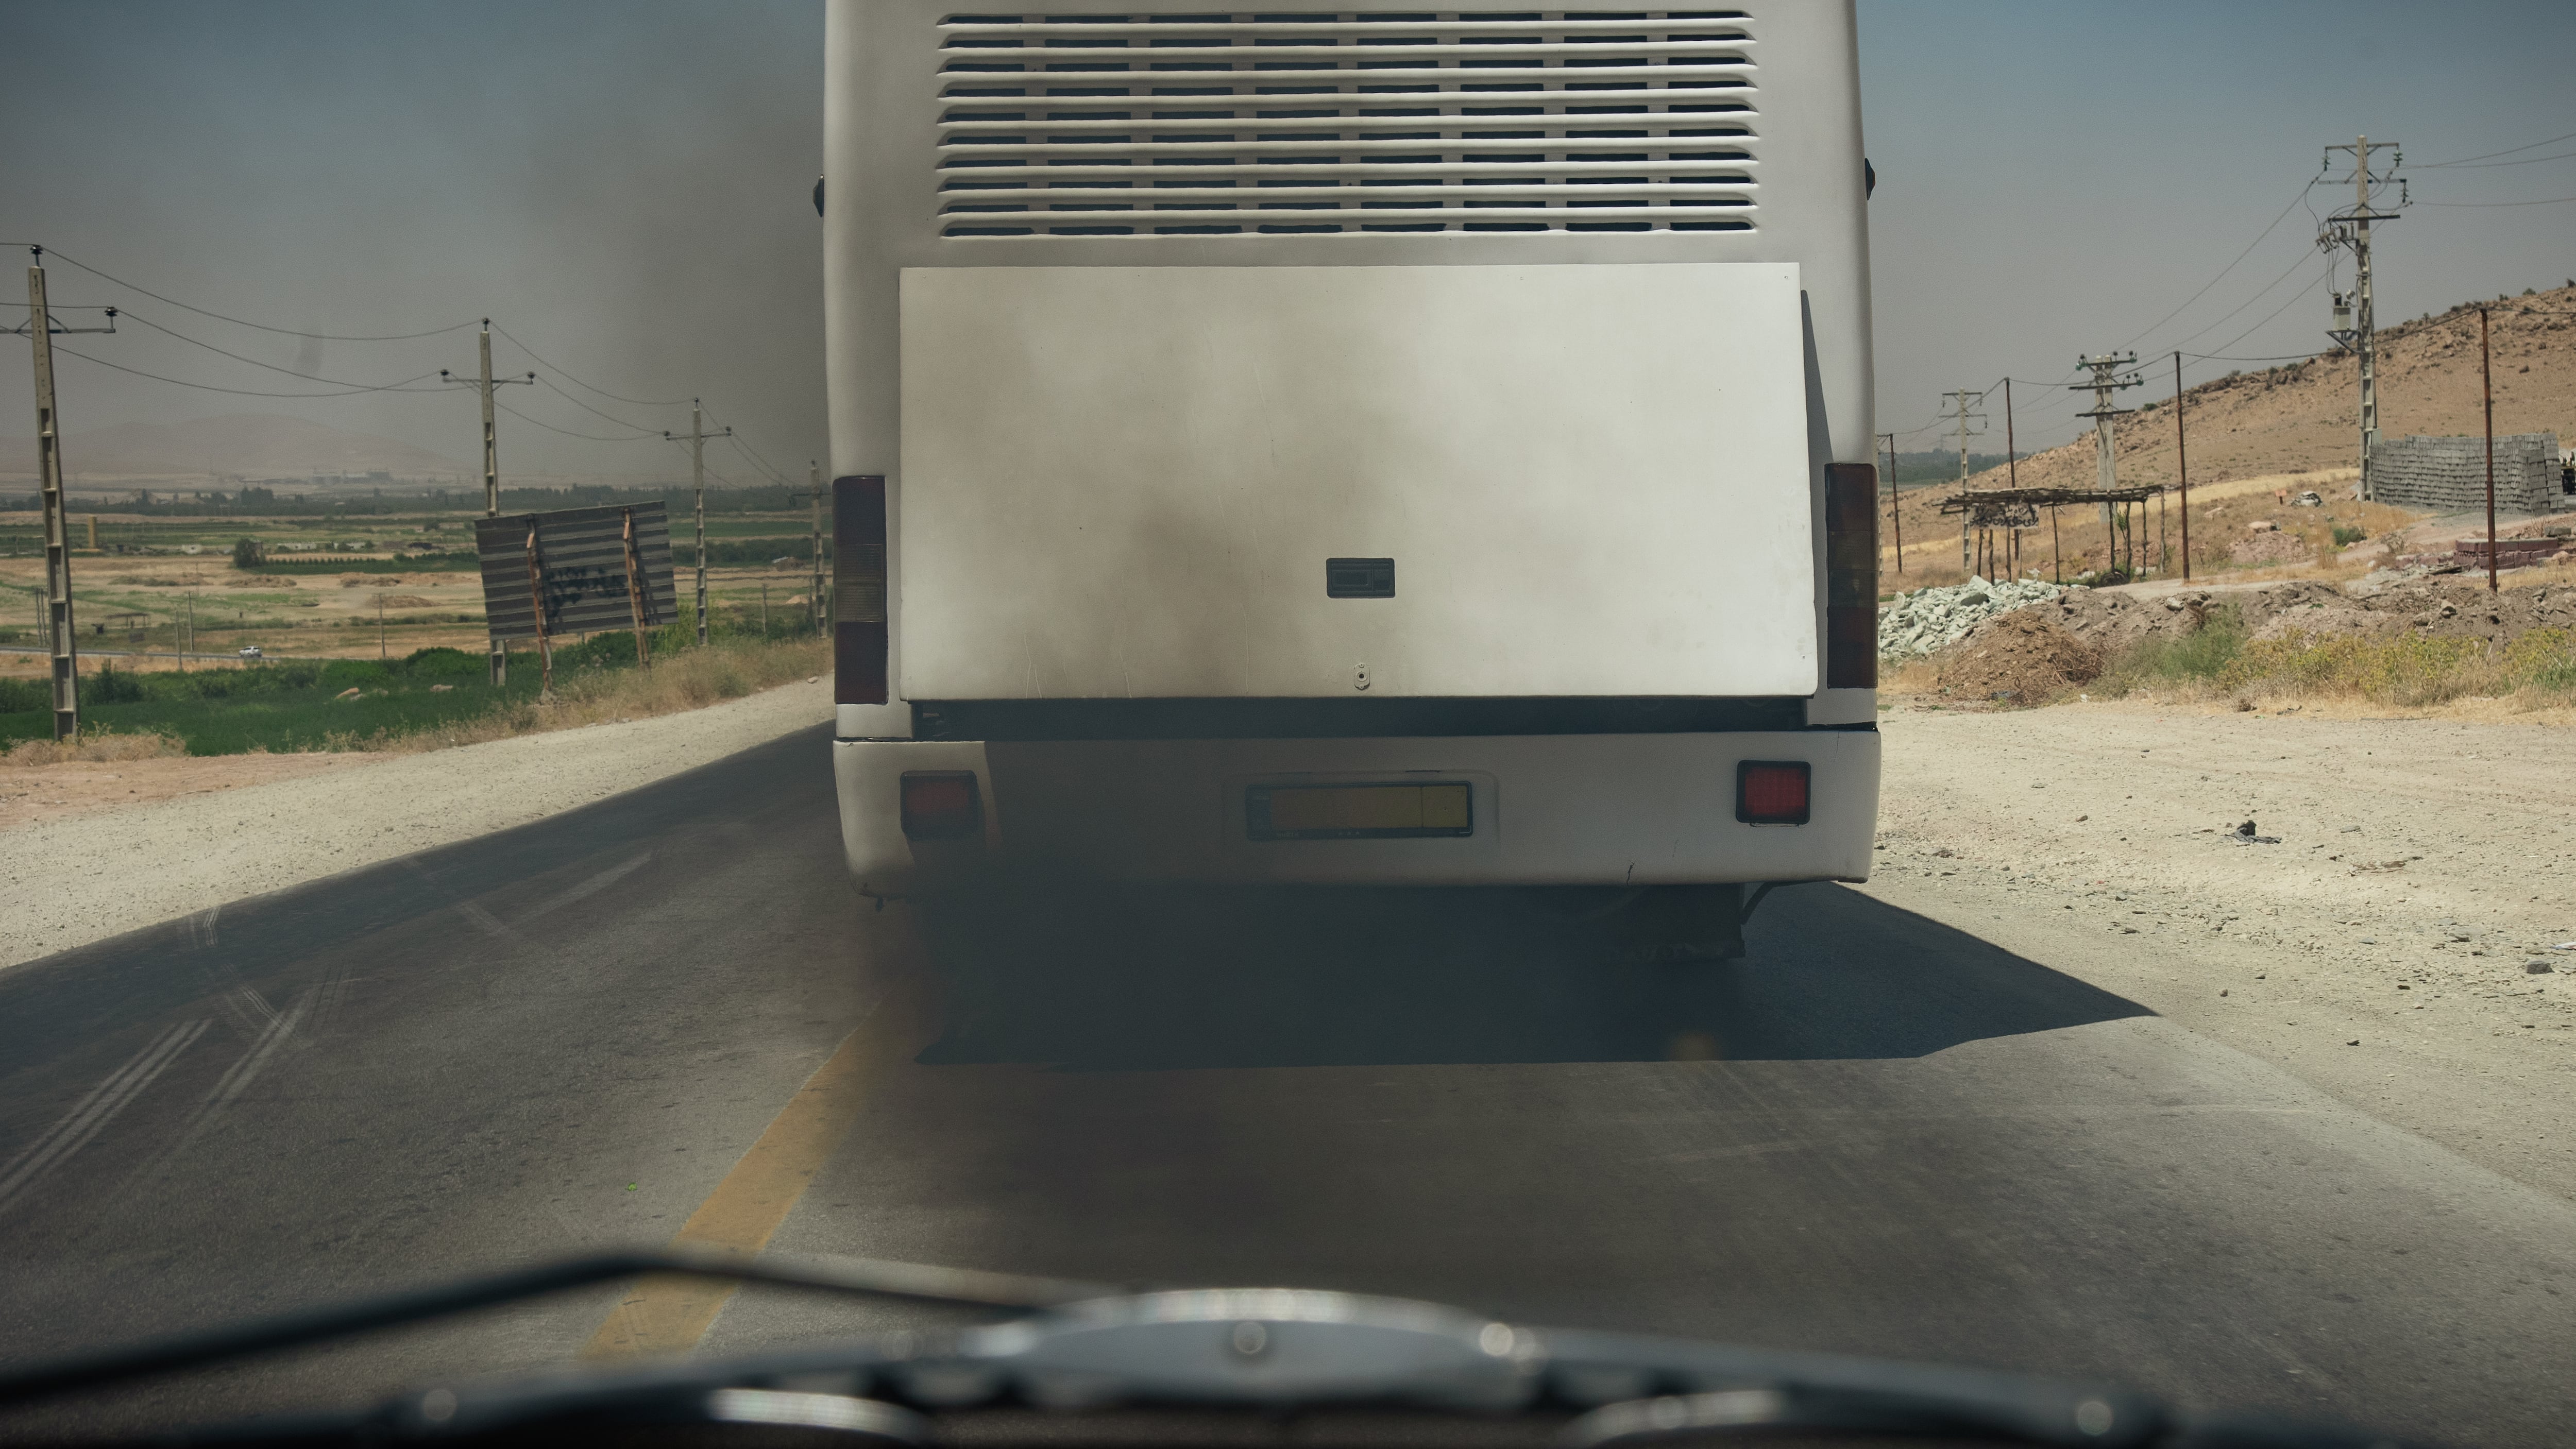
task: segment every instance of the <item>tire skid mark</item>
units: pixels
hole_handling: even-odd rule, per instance
[[[654,851],[648,850],[641,854],[601,872],[539,904],[519,916],[517,924],[524,925],[562,907],[573,904],[598,892],[651,863],[655,857]]]
[[[325,1033],[346,1000],[349,986],[355,978],[347,967],[343,966],[331,972],[319,987],[305,1035],[308,1041]]]
[[[275,1014],[242,1058],[226,1071],[188,1122],[184,1135],[191,1138],[206,1127],[256,1079],[309,1012],[321,993],[321,987],[308,988],[287,1011]]]
[[[231,987],[217,999],[217,1003],[244,1034],[255,1039],[273,1028],[280,1014],[261,992],[245,983]]]
[[[493,936],[506,939],[515,939],[516,933],[486,908],[472,901],[458,901],[453,908],[486,933]]]
[[[328,984],[306,989],[284,1013],[272,1012],[266,1025],[254,1036],[248,1049],[224,1073],[188,1117],[176,1139],[163,1148],[127,1179],[129,1186],[156,1175],[166,1165],[218,1123],[225,1111],[265,1070],[326,992]]]
[[[89,1143],[210,1026],[209,1019],[194,1019],[167,1027],[82,1099],[74,1107],[16,1157],[0,1167],[0,1210],[9,1206],[29,1188]]]

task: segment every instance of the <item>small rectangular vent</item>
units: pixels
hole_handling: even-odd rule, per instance
[[[1326,562],[1326,593],[1330,598],[1391,598],[1395,596],[1395,561],[1391,558],[1329,558]]]
[[[947,237],[1448,233],[1739,232],[1754,228],[1754,46],[1743,11],[1400,12],[952,15],[941,24],[940,226]]]

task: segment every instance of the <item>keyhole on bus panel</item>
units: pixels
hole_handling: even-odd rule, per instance
[[[1356,690],[1365,691],[1369,689],[1371,684],[1369,665],[1362,663],[1355,666],[1353,677],[1353,685]]]

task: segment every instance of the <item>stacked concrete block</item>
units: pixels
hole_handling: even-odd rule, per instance
[[[2375,499],[2394,505],[2450,513],[2484,509],[2486,494],[2486,445],[2483,437],[2415,436],[2382,441],[2373,453]],[[2576,506],[2576,498],[2563,493],[2559,446],[2554,432],[2499,436],[2494,440],[2495,498],[2499,510],[2524,513],[2558,512]]]

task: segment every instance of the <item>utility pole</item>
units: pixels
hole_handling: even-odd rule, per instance
[[[28,278],[29,320],[24,331],[31,341],[45,547],[44,607],[52,686],[53,734],[56,741],[75,737],[79,728],[76,645],[61,453],[61,437],[52,364],[51,336],[64,333],[113,333],[116,312],[107,308],[108,326],[92,328],[57,327],[51,319],[40,247],[32,247]]]
[[[2491,369],[2488,329],[2488,309],[2481,305],[2481,369],[2485,443],[2485,499],[2488,573],[2491,594],[2499,591],[2496,531],[2493,444],[2493,415]]]
[[[500,486],[498,477],[495,408],[496,381],[492,372],[490,318],[483,319],[479,342],[479,379],[471,380],[455,377],[446,369],[440,371],[441,382],[474,387],[481,398],[482,450],[487,516],[497,517],[500,511]],[[490,680],[496,689],[506,683],[507,657],[504,645],[496,638],[491,641]],[[536,377],[532,371],[522,378],[498,380],[498,385],[532,385]]]
[[[2177,349],[2174,354],[2175,382],[2175,414],[2177,445],[2177,464],[2181,519],[2183,580],[2188,583],[2191,578],[2191,561],[2189,531],[2187,454],[2184,417],[2185,397],[2182,381],[2182,355]]]
[[[2078,366],[2092,370],[2093,376],[2089,382],[2068,385],[2071,390],[2092,390],[2096,397],[2093,411],[2076,415],[2094,419],[2097,432],[2097,489],[2107,492],[2116,487],[2115,434],[2114,421],[2118,415],[2134,410],[2114,407],[2114,394],[2119,389],[2141,385],[2138,376],[2119,377],[2120,370],[2134,367],[2138,360],[2134,352],[2124,355],[2079,356]],[[2101,505],[2109,557],[2106,568],[2117,558],[2118,549],[2112,504],[2107,500]]]
[[[1895,434],[1881,434],[1878,439],[1886,445],[1887,471],[1890,502],[1891,528],[1895,543],[1896,572],[1901,575],[1903,571],[1903,560],[1900,505],[1896,475]]]
[[[811,487],[811,556],[812,578],[809,603],[817,635],[828,632],[828,613],[824,598],[825,569],[823,535],[823,506],[824,492],[818,462],[809,461],[809,476]]]
[[[2362,135],[2351,145],[2326,146],[2321,173],[2338,150],[2353,157],[2353,172],[2347,179],[2354,187],[2354,205],[2329,216],[2316,241],[2321,250],[2350,247],[2355,256],[2356,280],[2350,328],[2331,334],[2356,354],[2359,385],[2359,439],[2362,500],[2375,499],[2375,471],[2372,456],[2378,437],[2378,421],[2373,277],[2371,255],[2371,223],[2396,219],[2398,212],[2376,210],[2371,195],[2373,186],[2395,181],[2400,189],[2399,207],[2408,204],[2405,179],[2394,175],[2404,159],[2397,143],[2371,143]],[[2373,151],[2392,150],[2392,166],[2375,175],[2370,162]]]
[[[709,643],[708,585],[706,553],[703,444],[709,436],[730,436],[733,430],[729,427],[711,435],[703,429],[702,409],[697,399],[692,399],[692,427],[689,435],[692,451],[695,500],[695,603],[697,622],[697,641],[701,647]],[[663,435],[667,441],[676,436],[666,431]]]
[[[1982,435],[1982,426],[1972,431],[1969,426],[1971,421],[1982,423],[1986,416],[1971,409],[1981,405],[1986,393],[1981,392],[1954,391],[1944,394],[1945,406],[1955,414],[1959,456],[1959,485],[1962,495],[1966,493],[1969,474],[1968,439],[1973,435]],[[1961,541],[1963,570],[1974,570],[1969,519],[1973,514],[1963,511]]]

